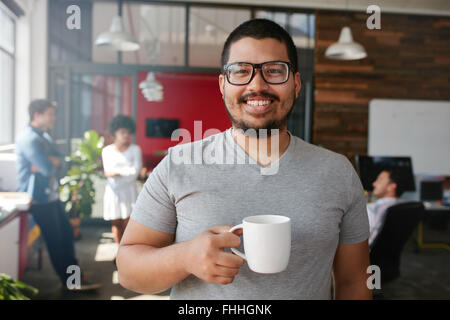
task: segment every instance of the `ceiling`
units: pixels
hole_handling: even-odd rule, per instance
[[[173,2],[179,1],[184,2],[233,4],[240,5],[269,6],[302,8],[359,11],[365,12],[367,7],[374,4],[379,6],[381,10],[381,15],[383,12],[390,13],[416,14],[421,15],[433,15],[450,16],[450,0],[363,0],[225,0],[196,0],[192,1],[182,0],[173,0]]]

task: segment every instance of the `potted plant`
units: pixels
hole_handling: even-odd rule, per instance
[[[33,297],[38,293],[37,289],[31,286],[20,281],[14,281],[11,276],[0,272],[0,300],[29,300]]]
[[[80,237],[80,230],[81,218],[86,218],[91,216],[92,211],[92,207],[95,201],[95,190],[92,178],[95,176],[105,178],[101,169],[101,155],[104,145],[104,141],[103,137],[99,137],[98,133],[92,129],[84,133],[82,141],[78,143],[77,148],[66,160],[70,166],[66,176],[60,180],[61,185],[59,191],[61,201],[65,203],[65,211],[69,214],[69,218],[74,228],[74,236],[76,240]]]

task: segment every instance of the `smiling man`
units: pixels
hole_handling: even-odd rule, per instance
[[[364,195],[360,181],[349,161],[343,156],[310,144],[291,134],[287,129],[287,120],[301,87],[300,76],[297,70],[296,49],[289,34],[276,23],[262,19],[254,19],[241,24],[228,36],[222,54],[223,70],[219,77],[219,85],[232,125],[230,129],[202,140],[170,148],[168,154],[153,171],[140,194],[119,248],[117,259],[120,283],[125,287],[138,292],[153,293],[171,288],[171,299],[330,299],[333,279],[335,299],[371,299],[371,294],[366,285],[369,257],[368,244],[369,228]],[[288,216],[292,224],[292,242],[290,260],[286,271],[273,274],[262,274],[251,271],[243,259],[228,250],[240,246],[239,233],[229,233],[230,226],[238,224],[247,216],[273,214]],[[171,159],[174,154],[185,154],[203,157],[201,164],[175,163]],[[214,155],[237,160],[234,164],[211,162],[212,154],[206,150],[217,150]],[[276,163],[276,172],[267,169]]]

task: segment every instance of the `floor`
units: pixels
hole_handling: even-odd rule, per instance
[[[81,238],[75,242],[76,255],[81,268],[91,282],[101,283],[102,287],[97,290],[89,292],[77,293],[68,292],[63,290],[59,280],[52,268],[46,249],[43,250],[42,265],[42,270],[38,269],[38,253],[37,246],[34,246],[30,253],[29,261],[29,265],[20,280],[40,289],[35,299],[68,300],[90,299],[111,300],[136,299],[154,300],[169,299],[169,292],[165,292],[157,295],[142,295],[125,289],[118,283],[117,276],[117,270],[113,261],[117,251],[117,245],[114,243],[113,238],[109,225],[102,220],[98,219],[92,219],[88,223],[84,222],[81,229]]]
[[[88,299],[99,299],[103,300],[120,299],[145,299],[152,300],[169,299],[169,292],[153,295],[141,295],[125,289],[118,284],[116,267],[113,262],[117,248],[113,240],[109,225],[100,219],[92,219],[83,223],[81,232],[82,238],[76,242],[76,253],[81,267],[92,281],[99,282],[103,285],[101,289],[88,293],[64,293],[58,279],[51,266],[46,250],[43,250],[43,258],[42,269],[38,270],[38,257],[35,248],[30,252],[30,263],[23,275],[21,280],[39,289],[36,299],[63,299],[67,300]],[[443,249],[421,249],[417,252],[414,234],[404,248],[401,263],[401,276],[397,279],[390,283],[382,285],[381,290],[374,290],[378,299],[450,299],[450,252]],[[424,241],[432,242],[439,241],[450,244],[450,229],[436,230],[425,224],[424,229]]]
[[[398,300],[411,300],[421,299],[425,300],[450,299],[450,251],[443,249],[417,249],[416,242],[417,230],[405,246],[402,254],[400,270],[400,277],[389,283],[382,285],[381,290],[375,290],[376,294],[382,293],[381,299]],[[450,244],[450,230],[448,227],[438,230],[427,224],[424,224],[423,234],[425,243],[443,243]]]

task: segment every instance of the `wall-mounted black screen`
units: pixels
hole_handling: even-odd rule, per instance
[[[396,169],[400,174],[404,191],[416,191],[412,165],[412,161],[410,157],[382,157],[360,156],[356,156],[355,161],[356,159],[357,170],[365,190],[370,191],[374,190],[372,184],[376,179],[378,175],[382,170],[389,169]]]
[[[165,119],[161,118],[159,119],[146,119],[146,136],[149,137],[165,137],[169,138],[172,136],[172,132],[177,129],[179,128],[179,120],[177,119]]]

